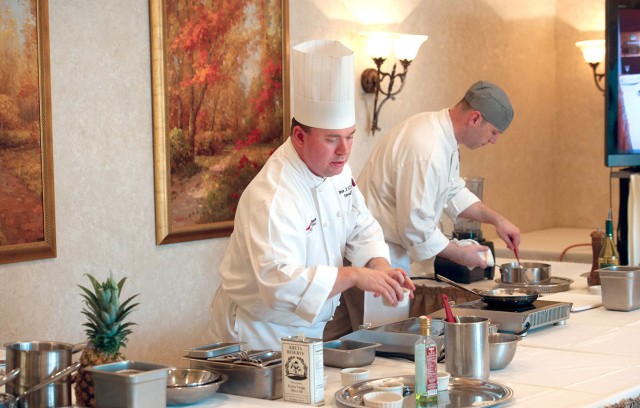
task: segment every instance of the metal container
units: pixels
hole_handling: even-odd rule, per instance
[[[211,369],[228,376],[228,380],[220,386],[218,391],[221,393],[244,396],[255,398],[272,400],[282,398],[283,394],[282,389],[282,361],[265,366],[242,364],[237,363],[233,358],[225,362],[221,355],[218,359],[203,359],[188,357],[184,357],[189,360],[191,368]]]
[[[324,342],[323,346],[324,366],[341,368],[354,367],[359,367],[371,364],[375,358],[375,352],[377,347],[381,346],[381,343],[360,342],[360,341],[341,339],[343,340],[335,340]]]
[[[489,379],[490,369],[490,354],[488,338],[489,330],[488,326],[489,322],[487,318],[474,316],[458,316],[459,322],[454,323],[444,322],[445,326],[445,361],[446,371],[450,373],[452,377],[457,377],[474,378],[484,380]]]
[[[281,339],[282,350],[283,388],[283,397],[284,401],[301,403],[315,406],[324,405],[324,364],[322,339],[306,337],[302,332],[299,336],[288,336]]]
[[[69,367],[72,363],[72,354],[80,351],[85,347],[86,343],[74,345],[62,342],[46,341],[31,341],[29,342],[14,342],[5,344],[6,354],[6,370],[9,372],[16,368],[20,368],[20,373],[17,378],[5,385],[6,392],[13,395],[19,395],[38,384],[56,372]],[[44,408],[66,406],[71,405],[71,383],[69,378],[65,380],[50,384],[38,391],[31,394],[20,402],[23,408]]]
[[[193,404],[204,400],[210,397],[217,392],[221,384],[227,381],[228,377],[219,373],[208,370],[187,368],[173,368],[169,370],[169,375],[167,383],[167,405],[182,405]]]
[[[490,370],[499,370],[505,368],[512,360],[515,355],[517,347],[517,343],[521,340],[521,336],[508,333],[490,333],[488,339],[489,339],[490,359]]]
[[[501,275],[501,282],[511,284],[531,284],[535,285],[540,284],[546,284],[550,282],[551,278],[550,273],[551,265],[545,263],[529,262],[517,263],[519,262],[513,262],[504,264],[499,267]]]
[[[166,406],[166,391],[169,367],[145,362],[127,361],[121,361],[87,368],[91,373],[95,389],[96,408],[154,408]]]
[[[630,311],[640,308],[640,267],[634,266],[613,266],[596,270],[599,274],[601,282],[602,300],[603,305],[607,310],[624,311]]]

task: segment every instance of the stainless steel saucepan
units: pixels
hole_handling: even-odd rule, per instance
[[[506,309],[508,310],[522,308],[532,306],[533,302],[538,299],[538,292],[532,289],[510,288],[503,288],[487,290],[472,290],[436,273],[436,278],[455,287],[479,296],[490,308]]]
[[[24,398],[50,384],[60,380],[78,370],[80,366],[80,362],[77,362],[57,372],[41,382],[27,390],[18,396],[17,397],[13,395],[4,393],[0,393],[0,408],[22,408]]]

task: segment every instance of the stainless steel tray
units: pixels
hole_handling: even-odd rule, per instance
[[[496,279],[496,283],[498,283],[501,288],[528,288],[536,290],[539,293],[555,293],[570,290],[570,285],[574,282],[572,279],[552,276],[548,284],[538,284],[516,283],[503,283],[500,279]]]
[[[182,357],[190,361],[190,368],[212,369],[220,373],[228,376],[228,381],[220,386],[219,392],[228,394],[244,396],[255,398],[272,400],[282,398],[283,394],[282,385],[282,367],[281,354],[278,350],[268,357],[272,359],[273,363],[263,367],[255,365],[239,364],[233,360],[228,362],[213,358],[205,359],[193,358],[186,356]],[[276,353],[280,360],[276,362]],[[263,351],[263,353],[268,353],[268,351]]]
[[[210,344],[195,347],[187,350],[189,357],[198,358],[209,358],[240,351],[241,345],[245,343],[223,342],[218,342]]]
[[[451,377],[448,390],[438,393],[438,407],[449,407],[453,408],[466,407],[492,407],[501,405],[513,397],[513,392],[511,388],[494,382],[472,379]],[[363,396],[373,390],[372,382],[382,379],[373,379],[356,383],[338,390],[335,395],[337,405],[341,407],[360,407],[364,406]],[[397,377],[389,377],[384,379],[401,381],[405,384],[403,408],[411,408],[416,406],[414,394],[415,376],[401,376]]]

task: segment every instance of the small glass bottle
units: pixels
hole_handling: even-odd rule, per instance
[[[603,268],[613,266],[618,266],[620,261],[618,252],[615,244],[613,238],[613,226],[611,216],[611,210],[609,211],[609,217],[606,221],[606,233],[598,259],[599,268]]]
[[[415,385],[416,407],[435,407],[438,405],[437,386],[437,345],[430,335],[431,325],[431,321],[430,317],[424,316],[420,316],[420,331],[421,337],[415,344],[414,354],[415,368]]]

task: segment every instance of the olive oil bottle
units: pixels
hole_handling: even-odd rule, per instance
[[[431,321],[430,317],[424,316],[420,316],[420,331],[421,337],[415,344],[414,354],[415,368],[415,385],[416,407],[437,407],[438,403],[437,384],[437,345],[430,335],[431,329]]]
[[[616,246],[613,239],[613,234],[612,213],[610,208],[608,218],[605,223],[605,233],[606,233],[598,259],[598,264],[599,268],[603,268],[613,266],[618,266],[620,261],[619,256]]]

